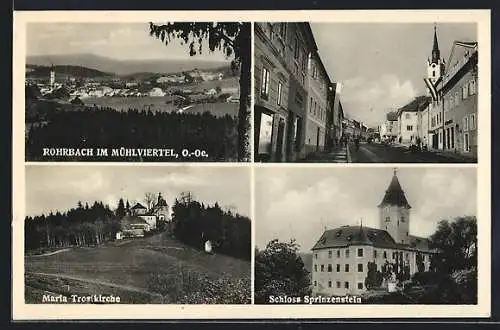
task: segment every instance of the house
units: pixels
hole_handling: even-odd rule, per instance
[[[411,235],[410,230],[410,213],[411,207],[400,184],[395,170],[392,179],[378,207],[379,211],[379,228],[372,228],[361,225],[357,226],[343,226],[325,231],[312,248],[313,255],[312,286],[313,295],[357,295],[366,291],[365,282],[367,275],[369,262],[374,263],[380,272],[383,267],[393,267],[396,262],[406,268],[410,276],[418,271],[429,271],[431,256],[437,252],[431,249],[429,239]]]
[[[162,97],[166,95],[166,94],[162,89],[158,87],[153,87],[149,92],[149,96],[152,97]]]

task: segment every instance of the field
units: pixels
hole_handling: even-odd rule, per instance
[[[202,251],[186,246],[164,234],[161,234],[147,238],[124,241],[119,244],[109,244],[105,246],[92,248],[74,248],[54,254],[25,257],[25,303],[41,303],[43,294],[84,295],[97,294],[121,296],[121,303],[178,303],[179,292],[174,292],[170,287],[176,288],[183,284],[170,282],[182,281],[188,273],[192,280],[193,274],[205,278],[208,284],[225,279],[231,285],[240,285],[250,281],[250,262],[241,260],[218,254],[207,254]],[[239,288],[243,292],[247,292],[250,299],[250,288],[248,284],[248,288]],[[170,279],[168,283],[162,283],[157,279]]]
[[[158,111],[163,112],[170,112],[175,111],[178,109],[172,105],[170,96],[160,97],[151,97],[115,97],[85,98],[81,100],[88,106],[109,107],[121,111],[127,111],[130,109],[136,109],[140,111],[145,111],[150,110],[154,112]],[[236,117],[238,113],[239,103],[227,103],[216,103],[196,104],[184,111],[186,113],[202,113],[207,111],[217,117],[222,117],[227,114],[233,117]]]

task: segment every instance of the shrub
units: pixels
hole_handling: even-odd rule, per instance
[[[412,277],[412,281],[421,285],[435,285],[439,284],[448,279],[450,279],[448,275],[437,272],[416,272]]]

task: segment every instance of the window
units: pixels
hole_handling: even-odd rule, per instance
[[[262,97],[267,100],[269,96],[269,88],[270,74],[268,69],[267,68],[263,68],[261,80],[261,87],[260,91],[261,93],[261,97]]]
[[[357,266],[358,273],[359,272],[363,272],[363,264],[359,263]]]
[[[314,281],[314,286],[317,286],[317,281]]]
[[[349,289],[349,282],[346,281],[344,284],[344,287],[347,289]]]
[[[313,99],[311,96],[310,101],[310,111],[308,112],[312,113],[313,109]]]
[[[373,257],[374,259],[377,258],[377,250],[374,250],[373,253]]]
[[[280,106],[281,104],[282,99],[283,85],[281,82],[278,82],[277,99],[277,105]]]
[[[464,133],[464,150],[465,152],[469,152],[470,150],[470,146],[469,135],[468,133]]]
[[[358,248],[357,252],[357,256],[359,257],[363,257],[363,248]]]
[[[314,267],[314,271],[317,272],[317,266],[315,263]]]
[[[474,130],[476,128],[475,117],[476,117],[475,114],[471,114],[470,116],[469,127],[470,130]]]
[[[341,282],[340,281],[336,281],[336,287],[339,288],[341,287]]]
[[[315,258],[317,261],[318,257],[318,254],[316,252],[315,254]]]
[[[321,272],[324,272],[324,266],[322,263],[321,268]]]
[[[328,287],[331,288],[332,286],[332,282],[330,281],[328,281]]]
[[[392,259],[395,260],[397,256],[397,252],[393,252],[392,255]]]
[[[383,253],[383,258],[386,259],[387,259],[387,253],[385,250]]]
[[[467,132],[469,128],[469,117],[467,116],[466,115],[463,119],[463,128],[464,132]]]
[[[472,79],[469,84],[469,94],[472,95],[476,94],[476,83],[475,79]]]
[[[337,264],[336,267],[336,271],[339,272],[340,272],[340,264]]]
[[[328,264],[328,272],[332,272],[332,264]]]
[[[337,250],[337,258],[340,258],[341,256],[341,251],[339,250]]]
[[[409,253],[406,253],[405,256],[405,260],[409,260]]]
[[[400,220],[403,224],[405,221],[405,217],[403,216],[402,215]]]
[[[349,249],[346,249],[345,252],[345,257],[348,258],[349,258]]]
[[[405,119],[410,119],[410,114],[408,113],[405,114]]]
[[[390,222],[390,217],[386,217],[385,220],[385,222]]]
[[[413,129],[413,125],[407,125],[406,128],[407,131],[412,131]]]
[[[468,96],[468,86],[469,84],[468,83],[463,86],[462,87],[462,99],[466,99]]]
[[[328,258],[331,259],[332,259],[332,250],[329,250],[328,253]]]
[[[358,289],[362,290],[363,288],[363,283],[362,282],[358,282],[357,285]]]
[[[345,272],[349,272],[349,264],[345,264]]]

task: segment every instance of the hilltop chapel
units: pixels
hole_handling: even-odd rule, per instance
[[[356,295],[366,291],[365,284],[369,262],[374,262],[380,272],[385,262],[394,263],[396,259],[403,260],[411,275],[419,271],[417,264],[420,260],[420,266],[424,271],[428,271],[430,267],[430,257],[434,252],[430,248],[428,239],[411,235],[409,231],[411,207],[399,182],[396,170],[382,200],[378,206],[379,212],[379,228],[372,228],[364,226],[342,226],[338,228],[325,231],[312,249],[313,254],[312,277],[312,295]]]

